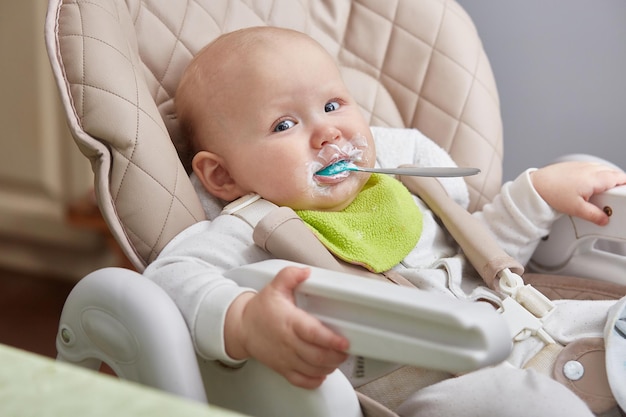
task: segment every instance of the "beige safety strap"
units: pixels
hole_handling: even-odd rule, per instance
[[[406,285],[412,285],[403,277],[393,273],[377,274],[372,273],[357,265],[351,265],[340,261],[330,253],[327,249],[294,211],[287,207],[280,207],[266,200],[255,194],[250,194],[232,202],[223,209],[222,213],[236,216],[250,225],[253,229],[253,239],[255,244],[277,258],[336,271],[345,272],[365,277]]]
[[[249,224],[254,229],[261,219],[276,209],[278,206],[268,201],[263,199],[257,194],[252,193],[241,197],[225,206],[222,211],[222,214],[234,215]]]
[[[277,207],[258,222],[253,233],[253,239],[257,245],[278,258],[332,270],[344,272],[369,278],[397,283],[408,284],[407,280],[394,274],[375,274],[357,265],[353,265],[340,261],[334,256],[327,249],[309,228],[293,210],[287,207]]]
[[[342,269],[338,261],[321,243],[317,238],[306,226],[293,210],[287,207],[278,207],[258,222],[253,233],[253,239],[258,246],[279,258],[320,267],[336,271]]]
[[[434,178],[401,176],[400,180],[411,192],[419,196],[439,218],[462,249],[467,258],[490,288],[494,289],[494,284],[499,272],[507,268],[520,275],[524,272],[524,268],[520,263],[504,252],[487,229],[465,209],[449,197],[442,185]]]

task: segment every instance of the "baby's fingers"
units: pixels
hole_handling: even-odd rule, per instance
[[[305,312],[302,319],[297,322],[294,327],[297,337],[306,343],[317,346],[324,349],[329,349],[341,352],[346,351],[349,347],[349,341],[344,337],[327,327],[314,317]]]
[[[583,219],[591,222],[601,226],[605,225],[609,222],[609,218],[607,214],[600,208],[593,204],[586,201],[578,207],[574,212],[574,216],[579,217]]]
[[[284,376],[293,384],[305,388],[315,388],[321,384],[327,376],[335,370],[340,364],[346,360],[348,355],[345,351],[349,345],[347,339],[334,333],[315,318],[301,311],[303,317],[298,317],[297,324],[293,327],[297,340],[293,350],[297,359],[292,365],[289,374]]]
[[[312,376],[308,375],[295,371],[291,371],[284,375],[288,382],[295,386],[306,389],[314,389],[319,387],[323,383],[326,378],[327,374],[316,376]]]

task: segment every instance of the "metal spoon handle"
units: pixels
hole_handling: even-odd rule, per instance
[[[397,175],[399,175],[433,177],[458,177],[475,175],[480,173],[480,169],[476,168],[452,167],[413,167],[391,168],[368,168],[358,167],[359,171],[378,173]]]

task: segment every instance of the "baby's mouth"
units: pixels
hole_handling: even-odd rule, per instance
[[[339,159],[326,165],[322,168],[315,171],[313,175],[314,179],[319,185],[326,186],[336,184],[343,181],[349,176],[351,172],[347,170],[339,169],[337,168],[342,164],[351,164],[350,160],[344,159]]]
[[[320,176],[327,176],[325,177],[333,176],[344,173],[349,174],[349,172],[355,170],[356,167],[354,163],[346,159],[342,159],[334,162],[328,165],[322,169],[316,172],[315,175]]]
[[[340,147],[336,144],[328,145],[321,149],[318,155],[318,160],[323,162],[315,162],[316,167],[312,169],[313,176],[318,183],[326,185],[336,183],[342,181],[350,175],[350,167],[355,167],[355,162],[361,160],[363,151],[349,141]]]

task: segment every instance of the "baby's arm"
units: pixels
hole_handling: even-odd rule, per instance
[[[308,278],[311,270],[292,267],[288,267],[280,271],[269,285],[257,294],[245,293],[236,298],[227,312],[224,333],[227,354],[235,359],[255,358],[283,376],[294,385],[305,388],[315,388],[347,358],[348,340],[332,331],[315,318],[295,306],[293,292],[298,285]]]
[[[514,180],[504,184],[499,194],[479,211],[472,213],[475,217],[479,218],[492,233],[502,248],[521,263],[527,264],[541,238],[549,233],[551,227],[559,212],[580,217],[604,225],[609,219],[603,212],[588,201],[593,194],[605,191],[617,185],[626,183],[626,174],[620,171],[607,166],[585,162],[564,162],[551,165],[535,170],[528,170]]]
[[[552,207],[557,211],[569,215],[579,217],[600,225],[606,225],[609,220],[608,215],[588,201],[593,195],[603,192],[619,185],[626,184],[626,173],[606,165],[596,163],[573,161],[549,165],[530,173],[532,184],[540,196]]]
[[[239,287],[235,282],[225,278],[224,272],[236,267],[269,259],[269,254],[254,244],[249,226],[234,216],[219,216],[211,222],[200,222],[187,229],[169,243],[154,262],[149,265],[144,274],[164,289],[176,303],[189,327],[197,353],[203,358],[235,365],[241,360],[253,357],[278,372],[296,385],[312,388],[320,385],[326,375],[332,371],[346,358],[347,340],[332,332],[316,319],[293,305],[293,290],[309,276],[307,270],[289,269],[281,271],[271,283],[257,295],[252,289]]]

